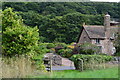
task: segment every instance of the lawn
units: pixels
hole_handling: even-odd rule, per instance
[[[76,70],[70,70],[58,71],[54,71],[50,73],[45,74],[40,76],[32,76],[32,78],[118,78],[118,67],[112,67],[114,68],[103,69],[99,70],[87,71],[80,72]]]

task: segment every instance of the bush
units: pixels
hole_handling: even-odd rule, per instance
[[[77,43],[74,42],[72,43],[66,47],[69,47],[67,48],[74,49],[77,45]]]
[[[47,46],[48,49],[54,48],[56,46],[52,43],[48,43]]]
[[[72,51],[74,50],[70,49],[66,49],[65,52],[65,57],[70,58],[72,55]]]
[[[82,59],[83,61],[87,61],[88,62],[92,59],[93,61],[93,59],[100,63],[101,62],[107,62],[112,60],[114,58],[112,56],[102,55],[87,55],[77,54],[79,55],[74,55],[70,58],[72,59],[70,60],[77,61],[77,59]]]
[[[77,54],[79,55],[73,55],[71,58],[72,62],[73,60],[76,68],[76,69],[80,69],[78,68],[82,65],[79,66],[78,62],[79,64],[78,59],[82,59],[83,61],[84,69],[90,69],[94,67],[92,66],[95,66],[99,64],[100,64],[113,60],[113,57],[112,56],[102,55],[83,55]],[[98,68],[99,68],[99,66],[95,67]]]
[[[55,45],[56,47],[67,48],[67,44],[63,43],[55,43]]]
[[[44,52],[41,53],[55,53],[55,48],[54,50],[55,45],[52,43],[40,43],[39,45],[40,49],[39,50]]]
[[[26,26],[22,23],[22,19],[18,16],[16,12],[12,12],[14,11],[10,8],[6,9],[3,12],[3,37],[2,39],[3,43],[2,42],[3,55],[8,56],[13,56],[17,54],[18,55],[25,54],[29,54],[29,56],[32,56],[37,53],[35,49],[38,47],[38,43],[39,37],[38,29],[37,27],[33,28],[29,27],[30,26]]]
[[[120,52],[118,52],[113,55],[117,56],[120,56]]]
[[[58,52],[58,54],[64,57],[69,58],[72,56],[72,49],[60,49]]]
[[[59,54],[59,52],[58,51],[62,49],[66,49],[67,48],[67,44],[63,43],[55,43],[55,52]]]
[[[47,47],[47,43],[39,43],[39,47],[42,49],[46,49]]]
[[[75,51],[76,51],[80,54],[96,54],[100,53],[100,50],[98,46],[97,48],[97,46],[90,43],[86,43],[82,44],[77,44],[77,45],[74,50]]]
[[[62,56],[63,52],[64,54],[65,49],[60,49],[60,51],[59,49],[57,53]]]

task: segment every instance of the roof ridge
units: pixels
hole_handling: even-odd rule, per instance
[[[105,27],[102,25],[85,25],[82,27],[93,27],[91,26],[98,27]]]

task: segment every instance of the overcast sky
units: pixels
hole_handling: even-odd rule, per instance
[[[102,1],[107,2],[120,2],[120,0],[89,0],[91,1],[95,1],[104,2]]]

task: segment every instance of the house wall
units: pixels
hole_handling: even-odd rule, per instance
[[[111,32],[107,32],[106,37],[105,39],[100,39],[100,44],[96,44],[96,39],[90,39],[90,38],[87,33],[83,28],[83,30],[79,39],[78,43],[85,43],[86,42],[94,44],[98,46],[101,46],[101,53],[106,53],[104,54],[111,55],[115,53],[115,51],[116,51],[114,46],[113,45],[113,41],[110,40],[110,38],[113,34],[113,32],[119,32],[118,31],[118,30],[116,27],[114,31],[113,27],[111,30],[107,30]],[[115,30],[116,30],[117,31],[115,31]]]
[[[101,47],[101,53],[105,53],[106,51],[104,44],[105,44],[105,40],[104,39],[100,39],[100,44],[96,44],[96,43],[96,39],[92,39],[92,44],[95,44],[97,46]]]
[[[105,50],[105,54],[106,52],[109,56],[110,55],[114,54],[115,50],[115,46],[114,48],[113,43],[111,40],[107,39],[105,39],[104,44],[103,43]]]
[[[107,13],[104,17],[104,21],[105,35],[106,39],[103,41],[104,45],[103,43],[104,49],[104,53],[108,53],[106,54],[111,55],[115,52],[115,47],[113,46],[113,42],[109,39],[113,36],[114,32],[113,34],[114,30],[112,27],[111,25],[110,27],[110,15],[108,14]],[[116,30],[116,28],[114,26],[115,30]],[[116,32],[117,31],[115,31],[115,32]]]
[[[84,28],[81,34],[80,38],[78,42],[79,43],[91,42],[91,41],[86,31],[85,32]]]
[[[101,46],[101,53],[109,54],[109,55],[113,54],[113,47],[114,49],[113,44],[109,39],[100,39],[100,44],[96,44],[96,39],[90,39],[86,31],[85,32],[84,28],[82,32],[79,40],[78,43],[85,43],[86,42],[94,44],[98,46]]]
[[[112,55],[115,51],[115,47],[113,46],[113,42],[111,40],[107,39],[100,39],[100,44],[96,44],[96,39],[92,39],[91,42],[92,40],[92,44],[94,44],[98,46],[101,46],[101,53],[106,53],[104,54]]]

